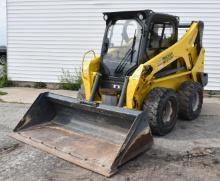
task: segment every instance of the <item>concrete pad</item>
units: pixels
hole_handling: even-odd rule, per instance
[[[220,102],[218,98],[205,98],[203,108],[201,114],[195,121],[186,121],[178,120],[176,126],[172,132],[165,136],[161,137],[154,136],[154,145],[152,149],[133,160],[122,166],[116,175],[109,179],[85,169],[58,158],[52,155],[17,141],[7,136],[18,123],[30,106],[30,104],[4,103],[0,103],[0,180],[15,181],[46,181],[50,180],[57,181],[63,180],[68,181],[76,180],[87,181],[131,181],[135,180],[142,181],[151,180],[155,181],[162,180],[171,181],[175,180],[196,181],[219,181],[220,175]]]
[[[154,145],[152,149],[136,158],[120,168],[120,172],[111,178],[111,181],[138,180],[140,181],[151,180],[202,180],[219,181],[220,175],[220,98],[209,98],[205,97],[201,114],[195,121],[184,121],[178,120],[177,124],[173,131],[164,137],[160,137],[154,136]],[[3,101],[8,102],[28,103],[30,104],[0,103],[0,180],[10,180],[27,181],[31,180],[35,181],[44,180],[65,180],[69,181],[76,180],[90,180],[105,181],[109,179],[97,174],[60,159],[52,155],[34,148],[30,146],[17,141],[7,136],[18,123],[32,103],[41,92],[49,91],[66,96],[76,97],[76,91],[38,89],[30,88],[10,87],[12,88],[4,88],[0,90],[8,93],[8,95],[0,96]]]
[[[6,95],[0,96],[0,100],[1,100],[4,102],[22,103],[28,103],[30,104],[34,102],[34,101],[40,93],[46,92],[50,92],[66,96],[72,97],[76,97],[77,95],[77,91],[62,90],[58,90],[40,89],[33,88],[17,87],[8,87],[6,88],[0,88],[0,91],[9,93]]]

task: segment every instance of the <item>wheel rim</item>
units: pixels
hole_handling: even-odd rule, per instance
[[[193,111],[196,111],[198,109],[199,105],[199,94],[200,93],[196,92],[193,97],[192,100],[192,107]]]
[[[163,111],[162,118],[164,123],[169,123],[171,121],[173,112],[173,108],[172,104],[173,104],[171,100],[168,100],[166,105]]]

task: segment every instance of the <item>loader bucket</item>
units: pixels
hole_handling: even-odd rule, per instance
[[[79,100],[72,98],[49,93],[44,93],[39,95],[39,96],[15,128],[11,136],[19,140],[78,165],[106,176],[110,176],[116,172],[119,166],[148,149],[152,144],[152,139],[146,113],[144,112],[132,110],[100,104],[81,102]]]

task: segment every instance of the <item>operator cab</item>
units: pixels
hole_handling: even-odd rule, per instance
[[[106,28],[103,40],[101,55],[101,62],[100,71],[102,75],[101,82],[101,88],[108,89],[118,89],[120,92],[124,81],[124,77],[131,75],[138,66],[143,63],[152,58],[164,50],[169,47],[177,41],[178,18],[177,17],[165,14],[156,13],[150,10],[143,10],[141,11],[130,11],[118,12],[104,13],[104,19],[106,22]]]

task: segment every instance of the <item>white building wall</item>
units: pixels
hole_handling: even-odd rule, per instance
[[[0,46],[4,45],[5,46],[7,44],[6,39],[6,0],[0,0]]]
[[[99,54],[105,25],[105,23],[102,18],[102,12],[109,11],[151,9],[160,12],[173,14],[179,16],[181,23],[191,22],[193,20],[202,20],[205,22],[204,41],[204,46],[206,49],[205,69],[209,74],[209,83],[206,89],[220,90],[220,7],[220,0],[184,0],[180,1],[174,0],[135,0],[113,0],[109,1],[101,0],[20,0],[7,0],[8,34],[8,71],[10,79],[16,81],[31,81],[54,82],[59,82],[59,77],[62,73],[62,69],[74,72],[80,65],[83,52],[89,49],[94,49]]]

